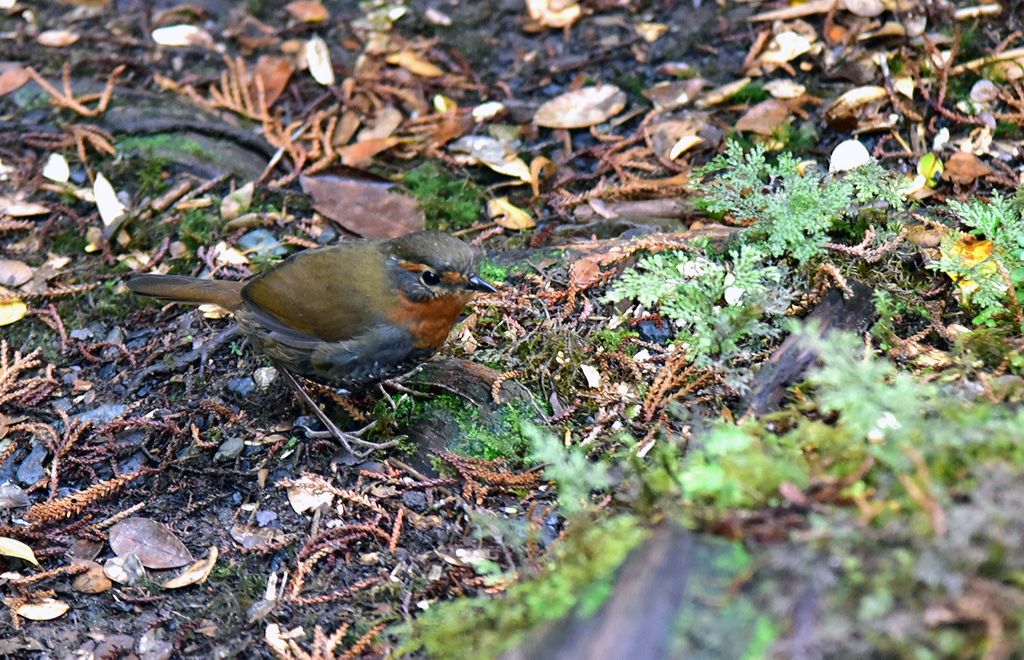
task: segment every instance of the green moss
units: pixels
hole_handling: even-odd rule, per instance
[[[179,225],[179,237],[190,249],[194,250],[200,246],[209,245],[215,236],[219,223],[216,217],[204,209],[189,209],[183,216]]]
[[[408,190],[418,201],[425,214],[427,228],[440,231],[449,231],[467,228],[478,220],[486,195],[477,185],[467,179],[455,179],[443,172],[434,163],[425,163],[404,174],[403,181]]]
[[[204,161],[208,160],[208,155],[202,145],[196,141],[181,135],[163,133],[145,136],[130,136],[122,138],[117,141],[118,150],[125,153],[138,152],[140,156],[150,161],[161,161],[167,153],[185,153]]]
[[[771,98],[771,94],[765,89],[763,84],[759,82],[752,82],[739,91],[733,98],[734,103],[747,104],[755,104]]]
[[[75,229],[70,229],[61,232],[52,237],[48,243],[48,249],[58,254],[68,256],[79,256],[83,254],[88,242],[82,233]]]
[[[621,327],[614,329],[603,328],[593,333],[592,338],[608,351],[619,351],[622,345],[626,340],[639,337],[639,333],[634,331],[627,327]]]
[[[510,269],[504,266],[500,266],[493,262],[485,260],[479,265],[479,274],[486,280],[493,283],[500,283],[505,282],[509,274]]]
[[[629,516],[615,516],[604,520],[579,526],[557,543],[543,572],[532,579],[514,584],[499,598],[480,597],[457,600],[433,606],[412,624],[412,638],[402,651],[407,653],[422,648],[430,657],[461,658],[495,657],[518,643],[528,631],[540,624],[556,620],[579,604],[589,611],[595,611],[608,595],[615,570],[631,550],[646,536],[638,521]]]
[[[1024,128],[1015,122],[1002,120],[998,120],[995,128],[994,135],[997,139],[1007,139],[1018,140],[1024,137]]]

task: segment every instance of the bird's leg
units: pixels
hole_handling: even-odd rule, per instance
[[[430,396],[427,393],[414,390],[403,384],[402,381],[406,380],[422,370],[422,366],[417,366],[409,371],[393,378],[385,380],[380,383],[380,391],[386,395],[385,388],[390,388],[402,393],[415,397],[423,398]]]
[[[375,443],[361,439],[359,436],[374,427],[376,421],[355,432],[345,432],[338,428],[317,403],[313,401],[305,389],[288,369],[275,361],[275,368],[283,374],[290,385],[328,430],[322,434],[306,429],[307,437],[320,437],[328,435],[336,439],[353,455],[363,457],[375,450],[388,448],[397,444],[397,440],[381,443]],[[363,452],[359,452],[353,449],[353,444],[368,448]]]

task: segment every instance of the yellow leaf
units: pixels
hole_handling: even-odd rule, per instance
[[[487,206],[489,216],[500,226],[512,230],[518,230],[529,229],[535,227],[536,223],[530,215],[524,210],[512,204],[507,197],[501,197],[489,201]]]
[[[974,269],[979,275],[988,276],[998,272],[999,266],[995,259],[991,258],[993,247],[992,242],[987,240],[975,240],[967,235],[951,247],[947,256],[957,257],[965,268]],[[950,277],[955,280],[964,300],[968,300],[970,295],[980,287],[975,280],[947,272]]]
[[[216,563],[218,556],[218,548],[215,546],[211,546],[207,558],[196,561],[181,574],[163,583],[163,588],[168,589],[175,589],[195,584],[203,584],[206,580]]]
[[[401,67],[419,77],[431,78],[443,76],[445,72],[437,66],[430,62],[422,58],[412,50],[405,49],[397,53],[393,53],[386,58],[387,63]]]
[[[26,304],[20,298],[13,298],[0,303],[0,326],[12,324],[23,318],[27,313],[28,309]],[[7,289],[0,286],[0,298],[8,297],[12,293]]]
[[[27,545],[14,539],[7,537],[0,537],[0,554],[25,560],[39,567],[39,564],[31,548]]]

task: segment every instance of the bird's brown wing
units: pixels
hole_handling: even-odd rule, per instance
[[[363,241],[351,241],[324,248],[297,253],[273,269],[251,280],[242,290],[242,295],[248,306],[273,318],[284,328],[330,342],[345,341],[364,334],[368,329],[384,321],[392,294],[385,267],[385,257],[376,244]]]

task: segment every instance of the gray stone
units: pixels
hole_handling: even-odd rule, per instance
[[[24,485],[29,486],[41,480],[45,475],[43,464],[48,454],[46,446],[40,442],[34,444],[30,453],[21,463],[18,468],[16,475],[18,482]]]
[[[240,397],[246,397],[254,392],[256,385],[252,377],[243,377],[241,378],[237,378],[229,379],[226,386],[228,391]]]
[[[116,403],[102,405],[85,412],[79,414],[75,417],[78,421],[83,423],[90,422],[97,426],[109,423],[121,416],[127,408],[124,404]]]
[[[226,440],[221,444],[216,453],[214,459],[220,461],[231,461],[238,457],[244,449],[244,441],[239,437],[233,437]]]
[[[263,256],[274,256],[278,257],[286,255],[288,251],[269,230],[259,228],[251,231],[242,236],[238,241],[236,245],[240,250],[253,252],[258,255]]]

